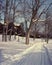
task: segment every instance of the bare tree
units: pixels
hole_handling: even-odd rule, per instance
[[[48,43],[50,36],[51,31],[50,33],[51,30],[50,27],[51,29],[51,15],[49,11],[49,9],[52,5],[52,3],[50,3],[47,9],[45,14],[46,14],[45,26],[45,39],[46,37],[45,41]]]
[[[30,24],[26,37],[26,44],[29,44],[29,39],[31,28],[33,23],[38,21],[38,20],[42,14],[44,12],[41,12],[38,18],[36,16],[38,11],[40,7],[44,2],[44,0],[41,4],[40,1],[41,0],[32,0],[32,15]],[[35,3],[34,4],[34,2],[35,2]],[[34,20],[34,21],[33,22],[33,20]]]
[[[17,8],[18,6],[18,4],[20,4],[20,1],[14,0],[7,0],[5,1],[4,10],[4,25],[3,29],[2,40],[8,41],[7,40],[7,33],[10,31],[9,40],[11,40],[12,30],[14,33],[15,35],[15,31],[14,27],[12,25],[10,30],[9,31],[8,28],[9,23],[11,23],[11,21],[14,25],[15,19],[18,15],[16,17],[16,13],[18,13],[19,12]],[[16,3],[17,1],[18,3]],[[14,30],[13,30],[13,29],[14,29]]]
[[[43,9],[41,13],[39,15],[37,14],[39,10],[39,9],[43,4],[45,1],[45,0],[41,2],[39,1],[41,0],[32,0],[32,13],[31,20],[28,31],[26,37],[26,44],[29,44],[29,40],[31,29],[33,25],[33,23],[34,25],[36,21],[37,22],[40,18],[43,13],[47,14],[46,13],[47,11],[52,4],[51,2],[48,7]],[[35,3],[34,4],[34,2],[35,2]]]
[[[8,19],[8,12],[9,0],[6,0],[5,8],[4,17],[4,22],[3,33],[2,37],[4,37],[2,39],[6,41],[7,41],[7,37],[8,25],[9,20]]]
[[[52,23],[51,20],[52,22],[50,14],[49,13],[48,11],[46,14],[46,16],[45,27],[45,33],[46,37],[45,41],[48,43],[50,36],[52,24],[51,26]]]

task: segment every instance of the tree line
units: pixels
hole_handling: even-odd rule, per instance
[[[34,29],[33,34],[34,34],[34,38],[36,38],[36,32],[39,31],[38,24],[41,26],[41,22],[43,22],[44,29],[45,30],[44,32],[46,36],[46,38],[45,38],[48,43],[48,39],[49,39],[49,33],[51,34],[50,32],[52,32],[52,24],[51,24],[52,22],[51,23],[52,19],[51,18],[52,16],[51,13],[50,13],[49,8],[51,10],[50,7],[52,6],[52,2],[50,4],[48,4],[48,6],[46,7],[46,0],[0,0],[0,14],[4,21],[3,34],[2,34],[2,38],[3,40],[7,41],[7,32],[8,32],[8,26],[10,22],[15,23],[17,21],[18,18],[24,18],[25,26],[27,28],[25,30],[26,30],[26,44],[29,44],[29,38],[33,28]],[[9,37],[11,37],[11,32],[12,32],[12,29],[13,27],[11,27],[11,29],[10,29],[10,34]],[[43,19],[44,21],[40,21],[41,17],[43,18],[45,17],[45,19]],[[28,27],[28,21],[30,23]],[[3,14],[3,17],[2,17]],[[43,15],[45,15],[43,16]],[[1,20],[1,18],[0,19]],[[35,26],[33,27],[33,26]],[[4,31],[4,30],[6,30]],[[44,6],[44,7],[43,7]],[[42,7],[43,7],[43,8]],[[2,15],[1,15],[2,14]],[[15,27],[14,27],[15,28]]]

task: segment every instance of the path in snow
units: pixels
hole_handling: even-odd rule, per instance
[[[0,65],[52,65],[52,63],[50,59],[50,56],[49,53],[46,47],[44,46],[44,43],[40,41],[30,47],[30,46],[27,46],[25,45],[24,44],[22,45],[22,44],[15,44],[14,43],[12,44],[12,43],[8,44],[7,43],[4,44],[4,43],[0,44]],[[21,50],[19,51],[20,48]],[[18,46],[18,45],[20,45]],[[22,50],[22,52],[21,51]],[[6,48],[5,47],[6,47]],[[23,50],[22,49],[23,49]],[[19,52],[18,52],[19,51]],[[20,52],[20,53],[19,53]]]
[[[42,43],[38,43],[35,48],[34,46],[33,48],[30,53],[29,53],[23,58],[18,62],[16,61],[11,65],[52,65],[50,59],[49,54],[48,54],[46,49],[43,45]]]

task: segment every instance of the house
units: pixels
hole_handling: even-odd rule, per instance
[[[3,25],[4,24],[0,23],[0,34],[2,34],[3,30]]]

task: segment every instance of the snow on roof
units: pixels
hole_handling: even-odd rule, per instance
[[[20,26],[20,24],[18,23],[14,23],[15,26]]]

